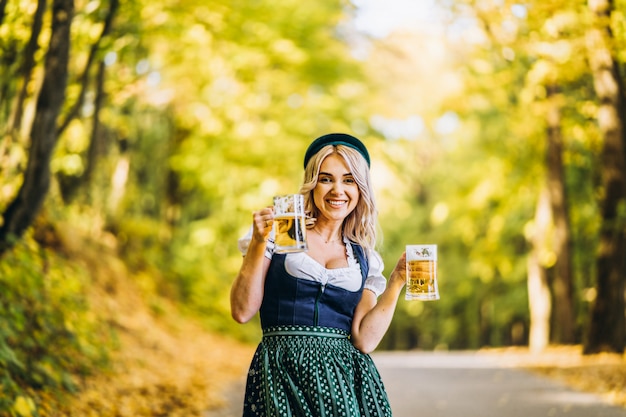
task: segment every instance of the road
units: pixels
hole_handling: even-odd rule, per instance
[[[487,355],[479,355],[474,352],[434,352],[422,353],[394,352],[390,353],[376,353],[372,355],[384,381],[390,400],[394,417],[560,417],[626,417],[626,409],[609,405],[598,396],[571,390],[556,382],[520,369],[514,369],[501,359]]]
[[[514,369],[512,363],[506,358],[473,352],[375,352],[372,356],[383,378],[391,403],[394,417],[626,417],[626,409],[609,405],[598,396],[569,389],[557,382],[520,369]],[[243,379],[227,389],[224,394],[227,403],[224,408],[207,412],[204,417],[240,417],[244,386]]]

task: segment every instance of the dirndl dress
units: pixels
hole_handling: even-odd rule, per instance
[[[355,348],[350,339],[351,320],[354,309],[361,297],[363,286],[356,293],[299,279],[288,274],[284,267],[284,255],[274,254],[266,279],[264,300],[260,311],[263,337],[253,357],[247,378],[243,413],[243,417],[387,417],[392,415],[387,395],[381,377],[371,357]],[[365,281],[367,274],[366,260],[360,247],[353,243],[353,248],[359,260]]]

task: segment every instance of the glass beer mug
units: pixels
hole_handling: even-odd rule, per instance
[[[437,245],[406,245],[406,287],[405,300],[439,300],[439,294],[437,280]]]
[[[304,196],[300,194],[279,195],[273,198],[274,208],[275,253],[283,253],[300,252],[308,250],[306,239],[306,232],[304,206]]]

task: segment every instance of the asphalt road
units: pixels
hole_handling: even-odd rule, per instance
[[[559,383],[520,369],[514,369],[500,359],[471,352],[414,353],[408,352],[376,353],[372,355],[380,371],[390,399],[394,417],[560,417],[626,417],[626,409],[609,405],[598,396],[569,389]]]
[[[391,402],[394,417],[626,417],[626,409],[610,405],[598,396],[569,389],[557,382],[514,367],[502,357],[466,352],[375,352],[372,356],[381,374]],[[204,417],[241,417],[244,383],[243,379],[225,389],[224,395],[226,403],[224,408],[205,412]]]

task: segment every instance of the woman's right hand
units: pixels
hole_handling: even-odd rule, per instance
[[[274,212],[272,206],[267,207],[253,213],[253,238],[260,242],[265,241],[271,232],[274,219]]]

